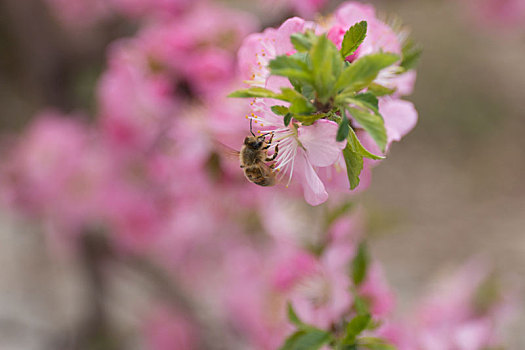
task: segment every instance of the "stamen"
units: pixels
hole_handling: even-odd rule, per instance
[[[294,155],[292,159],[293,159],[291,168],[289,180],[287,185],[286,186],[287,189],[291,181],[294,169],[295,157],[296,157],[297,149],[296,147],[295,150]]]

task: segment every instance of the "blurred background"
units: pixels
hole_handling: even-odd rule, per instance
[[[366,230],[371,237],[371,251],[384,264],[387,277],[398,295],[401,313],[415,297],[423,293],[435,276],[478,256],[486,259],[516,283],[522,282],[525,271],[525,133],[523,94],[525,90],[525,24],[518,26],[480,20],[467,2],[439,0],[386,0],[370,1],[381,13],[398,15],[412,30],[413,37],[424,49],[414,94],[410,97],[419,112],[419,124],[402,142],[393,146],[387,160],[373,171],[373,181],[369,189],[359,196],[366,213]],[[134,34],[134,24],[115,17],[87,30],[64,30],[44,3],[37,0],[0,0],[0,133],[7,135],[22,130],[34,114],[42,108],[52,106],[65,111],[94,111],[94,85],[104,66],[106,46],[114,39]],[[78,310],[83,298],[82,284],[75,280],[75,266],[64,266],[51,258],[34,226],[0,212],[0,349],[40,349],[39,334],[65,326]],[[524,316],[509,333],[509,349],[525,349],[525,320]],[[126,321],[127,311],[121,310],[116,313]],[[240,7],[250,9],[246,3],[239,2]],[[334,1],[329,6],[334,9],[338,2]]]

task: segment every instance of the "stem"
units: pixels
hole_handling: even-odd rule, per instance
[[[88,288],[88,313],[78,336],[78,349],[101,350],[116,350],[121,348],[116,341],[108,321],[107,309],[104,304],[104,297],[106,293],[106,282],[104,278],[104,266],[110,256],[110,250],[104,237],[96,232],[86,232],[81,239],[81,254],[82,264],[85,270]]]

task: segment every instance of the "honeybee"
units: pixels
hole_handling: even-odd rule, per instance
[[[273,168],[275,164],[269,165],[265,163],[268,162],[274,161],[278,154],[278,145],[276,145],[274,154],[269,158],[266,151],[269,149],[273,139],[273,133],[271,134],[269,142],[266,139],[267,133],[256,137],[252,131],[252,136],[248,136],[244,139],[244,143],[239,154],[240,166],[244,171],[246,178],[250,181],[261,186],[271,186],[275,185],[275,176]]]
[[[278,154],[278,143],[276,146],[273,155],[269,157],[267,151],[270,147],[273,140],[273,133],[268,133],[257,136],[253,133],[252,129],[251,120],[250,121],[250,130],[251,136],[247,136],[240,151],[236,151],[222,144],[222,148],[226,148],[226,153],[238,157],[240,164],[240,168],[242,168],[247,179],[253,183],[262,186],[275,186],[276,180],[274,169],[275,164],[268,165],[267,162],[274,161]],[[266,139],[268,135],[271,135],[268,142]]]

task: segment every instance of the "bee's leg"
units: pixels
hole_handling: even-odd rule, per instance
[[[244,168],[245,166],[244,165],[240,165],[240,168]]]
[[[278,143],[275,148],[275,150],[272,156],[270,157],[268,157],[264,160],[267,161],[272,161],[277,157],[278,153]]]
[[[274,134],[272,131],[270,138],[270,140],[268,141],[266,146],[261,149],[269,149],[273,140]]]

